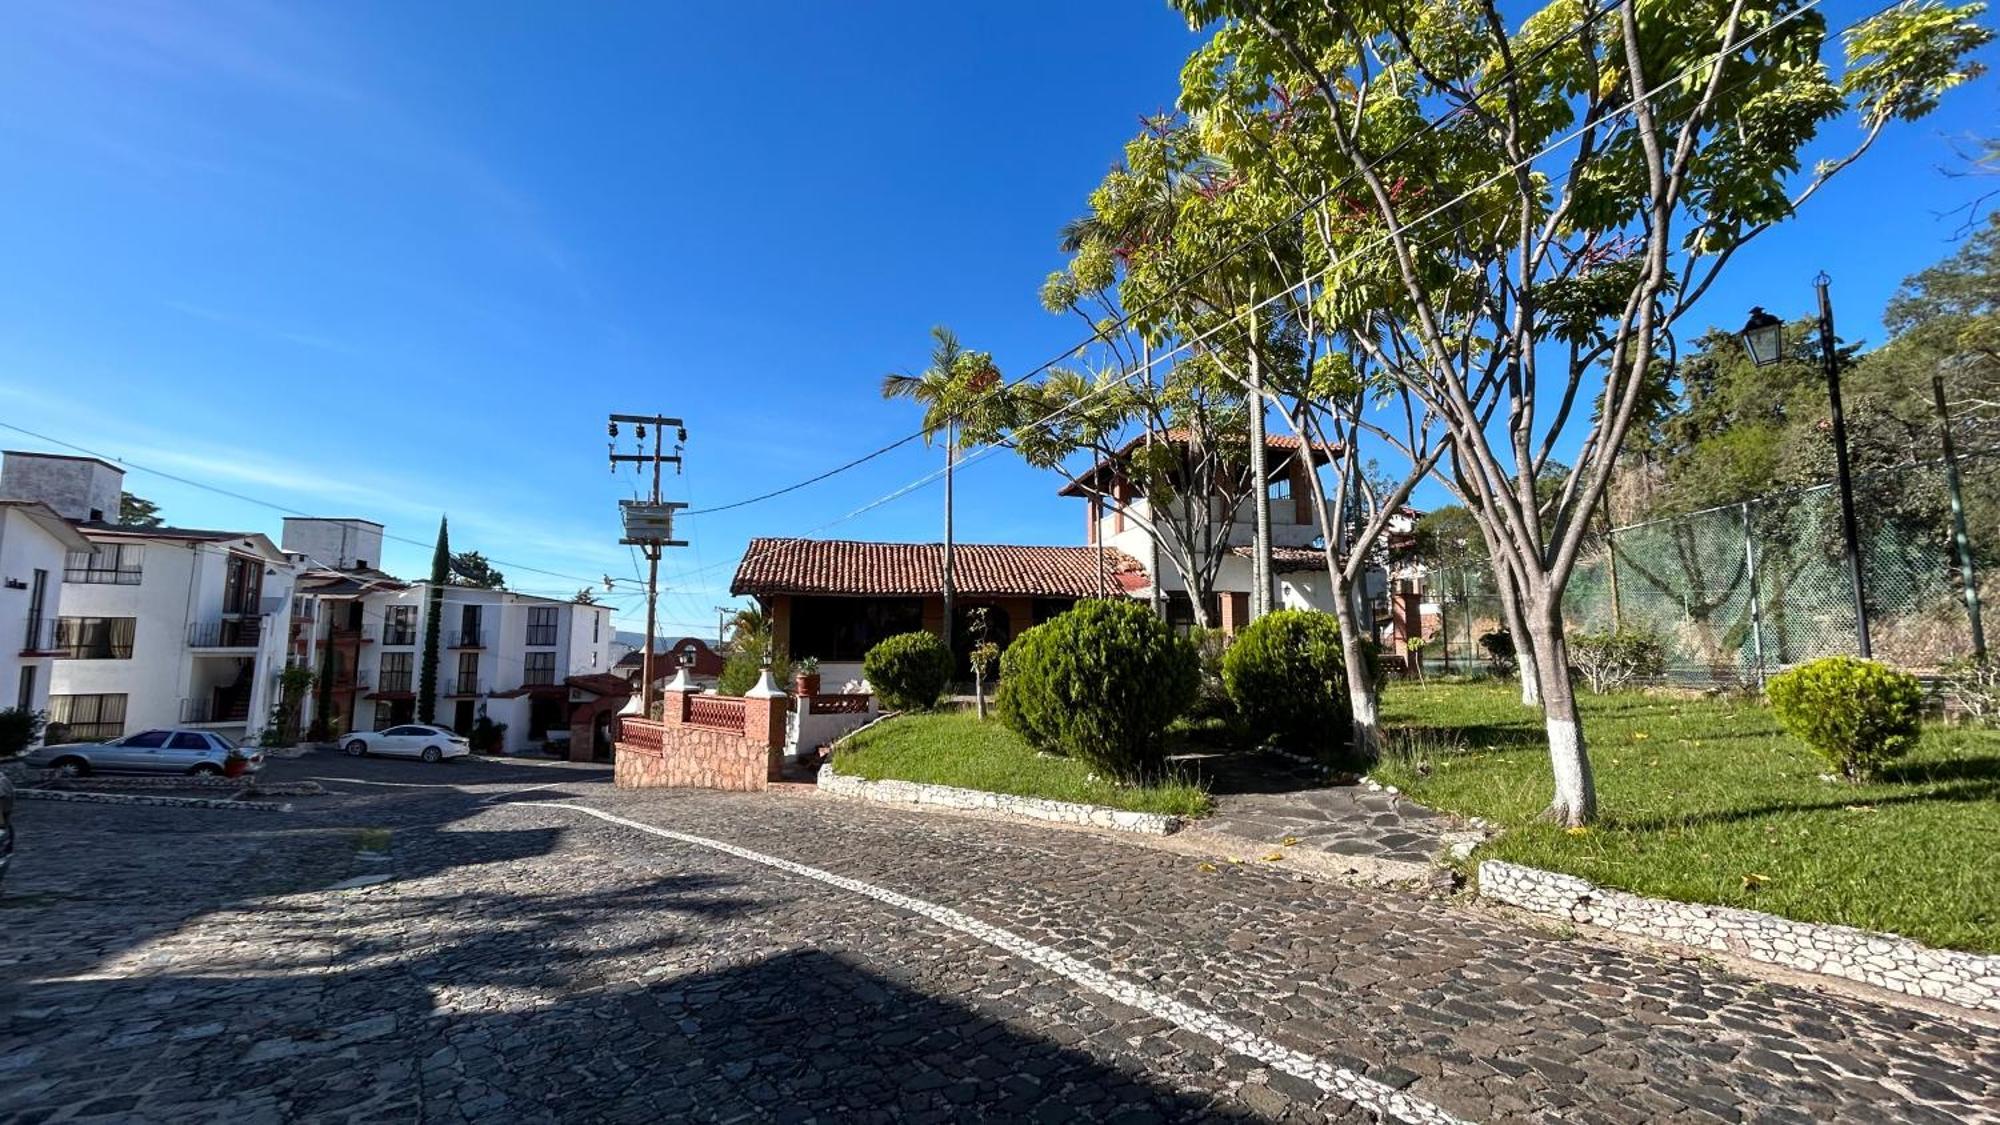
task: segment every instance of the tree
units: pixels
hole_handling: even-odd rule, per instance
[[[504,574],[499,571],[478,551],[470,551],[450,556],[447,583],[471,588],[492,589],[504,589]]]
[[[1437,415],[1449,438],[1450,477],[1480,525],[1500,581],[1512,583],[1537,671],[1555,783],[1549,818],[1572,827],[1595,819],[1597,798],[1568,671],[1561,598],[1633,417],[1675,347],[1674,328],[1745,244],[1783,219],[1868,148],[1891,121],[1917,119],[1977,70],[1965,57],[1990,37],[1971,20],[1977,8],[1909,2],[1865,20],[1847,34],[1847,71],[1837,83],[1818,61],[1826,42],[1823,19],[1796,0],[1721,0],[1665,6],[1618,0],[1605,9],[1561,0],[1529,16],[1514,33],[1487,0],[1437,0],[1418,6],[1362,7],[1254,0],[1175,0],[1192,24],[1217,28],[1183,71],[1183,108],[1244,123],[1215,137],[1218,153],[1248,174],[1329,194],[1341,206],[1302,224],[1317,270],[1316,308],[1345,341]],[[1800,151],[1847,108],[1859,115],[1862,135],[1846,154],[1801,170]],[[1558,440],[1577,435],[1571,420],[1582,421],[1580,450],[1559,495],[1546,503],[1536,488]]]
[[[438,680],[444,587],[449,584],[454,557],[450,552],[446,519],[441,516],[426,597],[427,602],[423,657],[420,669],[416,711],[419,722],[430,723],[435,720]]]
[[[909,399],[925,407],[921,431],[927,446],[942,432],[945,455],[945,493],[944,548],[940,579],[944,616],[943,639],[949,649],[954,629],[954,474],[960,419],[953,414],[967,402],[987,397],[986,393],[998,380],[989,353],[965,351],[953,330],[941,325],[931,328],[933,343],[930,365],[921,373],[893,373],[883,376],[881,391],[884,399]]]
[[[597,605],[597,595],[594,589],[590,587],[585,587],[580,589],[572,599],[573,603],[579,605]]]
[[[146,527],[160,527],[162,523],[157,504],[146,499],[128,492],[121,492],[120,505],[117,523],[123,526]]]

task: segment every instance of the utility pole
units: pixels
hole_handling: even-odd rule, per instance
[[[718,614],[718,625],[716,650],[719,654],[726,642],[726,623],[728,616],[732,611],[731,607],[719,606],[715,607]]]
[[[673,512],[686,507],[684,503],[662,501],[662,465],[673,462],[678,473],[687,432],[681,420],[657,415],[614,414],[609,416],[608,433],[612,441],[609,462],[614,474],[621,463],[651,464],[651,488],[649,501],[620,501],[625,535],[619,543],[638,547],[648,560],[646,627],[642,663],[642,714],[650,719],[655,688],[655,639],[658,597],[658,570],[664,547],[686,545],[686,541],[673,539],[672,522]],[[617,454],[615,444],[621,423],[634,424],[640,453]],[[677,431],[672,454],[664,453],[663,432],[670,426]],[[648,426],[652,427],[652,450],[648,454],[644,449]]]
[[[1976,572],[1970,545],[1957,460],[1944,384],[1943,364],[1933,371],[1932,382],[1934,409],[1939,423],[1941,446],[1953,525],[1954,550],[1957,557],[1964,601],[1967,609],[1974,659],[1986,660],[1987,651]]]
[[[1856,641],[1859,656],[1865,660],[1873,657],[1866,601],[1864,576],[1860,554],[1858,525],[1855,512],[1847,438],[1841,394],[1836,341],[1830,295],[1830,278],[1822,271],[1815,280],[1819,309],[1819,329],[1822,365],[1830,400],[1832,436],[1835,452],[1845,557],[1850,574],[1853,606],[1856,617]]]

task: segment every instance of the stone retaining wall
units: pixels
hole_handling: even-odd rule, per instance
[[[687,724],[684,711],[676,722],[676,693],[667,693],[668,719],[662,723],[621,716],[615,737],[614,783],[622,788],[704,788],[743,792],[763,790],[781,775],[783,752],[782,729],[778,738],[747,736],[743,729],[727,730]],[[759,699],[757,722],[769,726],[770,703]],[[777,723],[783,724],[782,709],[777,712]]]
[[[1853,980],[1904,994],[1935,999],[1973,1009],[2000,1011],[2000,957],[1931,948],[1909,939],[1842,926],[1799,922],[1756,911],[1651,898],[1599,886],[1583,878],[1489,859],[1478,866],[1480,895],[1532,911],[1636,936],[1739,956],[1752,960]]]
[[[817,778],[818,792],[831,796],[872,802],[1004,814],[1042,821],[1155,835],[1168,835],[1180,830],[1182,819],[1172,815],[1118,810],[1106,807],[1009,795],[938,785],[897,780],[874,781],[837,773],[830,764],[821,767]]]

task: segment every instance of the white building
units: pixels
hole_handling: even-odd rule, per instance
[[[303,580],[300,612],[294,618],[293,656],[321,673],[325,698],[308,701],[308,716],[324,715],[341,732],[375,730],[416,719],[431,611],[430,583],[399,581],[371,566],[380,553],[382,526],[359,520],[287,519],[283,545],[293,558],[313,567]],[[569,677],[611,672],[614,634],[609,607],[473,587],[447,586],[440,591],[435,722],[468,733],[481,715],[507,725],[502,748],[514,752],[568,739],[572,693]]]
[[[0,497],[42,501],[89,542],[87,547],[69,550],[63,566],[60,612],[56,617],[47,707],[51,740],[98,740],[145,728],[180,725],[203,727],[239,738],[252,736],[269,721],[285,657],[285,630],[297,569],[269,539],[259,533],[116,525],[105,518],[118,510],[124,471],[98,459],[9,451],[0,464]]]
[[[53,509],[37,501],[0,500],[0,709],[17,708],[33,712],[47,711],[65,564],[71,552],[88,552],[93,546]]]

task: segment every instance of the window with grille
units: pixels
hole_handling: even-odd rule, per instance
[[[554,646],[557,642],[558,608],[553,606],[541,606],[529,608],[526,644],[530,646]],[[552,663],[554,654],[548,654]]]
[[[64,581],[69,583],[135,585],[142,581],[143,545],[139,544],[101,545],[96,550],[68,551],[65,566]]]
[[[416,641],[416,627],[417,607],[410,605],[388,607],[385,611],[383,645],[413,645]]]
[[[403,652],[399,653],[383,653],[380,658],[380,675],[376,690],[384,692],[407,692],[411,690],[414,653]]]
[[[137,618],[83,617],[60,617],[57,622],[55,648],[66,659],[131,659]]]
[[[48,703],[48,725],[45,732],[45,741],[51,744],[66,742],[105,741],[122,735],[125,722],[127,694],[103,694],[50,695]]]
[[[528,686],[555,684],[555,652],[531,652],[525,654],[523,684]]]

